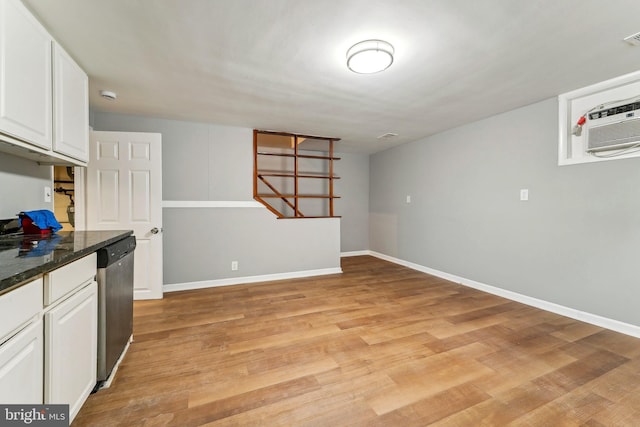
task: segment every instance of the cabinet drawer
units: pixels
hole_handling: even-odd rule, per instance
[[[0,343],[4,341],[22,325],[32,318],[42,310],[43,305],[43,280],[40,278],[5,294],[0,297]]]
[[[88,281],[93,280],[96,274],[97,257],[94,253],[64,266],[45,275],[44,288],[44,302],[45,306],[50,305],[59,299]]]

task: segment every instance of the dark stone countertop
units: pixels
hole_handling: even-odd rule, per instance
[[[59,232],[47,237],[36,235],[29,235],[9,237],[0,237],[0,294],[6,293],[43,274],[51,271],[91,253],[132,234],[131,230],[110,230],[108,231],[83,231]]]

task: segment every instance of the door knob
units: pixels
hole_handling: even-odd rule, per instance
[[[153,228],[149,231],[153,234],[158,234],[160,231],[161,230],[156,227]]]

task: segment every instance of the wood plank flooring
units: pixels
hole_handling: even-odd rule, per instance
[[[365,256],[342,259],[344,274],[310,278],[171,293],[162,300],[135,302],[134,340],[111,387],[91,395],[74,422],[74,426],[385,426],[506,426],[640,426],[640,340],[471,289],[375,258]]]

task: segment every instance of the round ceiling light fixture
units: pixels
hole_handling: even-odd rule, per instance
[[[371,74],[380,72],[388,68],[393,63],[394,47],[389,43],[382,40],[366,40],[353,45],[347,52],[347,65],[350,70],[356,73],[365,74]]]

